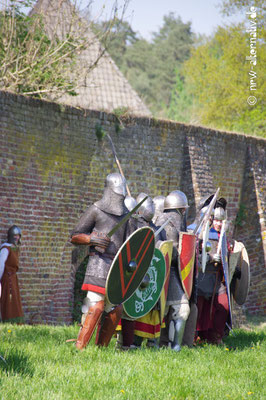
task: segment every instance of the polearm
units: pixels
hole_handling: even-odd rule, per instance
[[[106,134],[111,144],[112,151],[115,159],[115,161],[117,165],[121,175],[125,178],[124,174],[123,172],[118,158],[116,152],[113,142],[109,134],[108,133]],[[131,194],[128,186],[126,182],[126,189],[129,197],[130,196],[131,198]]]
[[[222,255],[221,256],[221,261],[223,268],[224,277],[229,306],[229,311],[231,323],[232,325],[232,312],[230,295],[230,291],[229,272],[228,263],[226,258],[224,262]],[[225,236],[225,241],[226,239],[225,234],[227,222],[227,211],[226,214],[226,219],[223,220],[221,229],[220,234],[220,236],[217,248],[217,254],[220,255],[221,253],[223,239]],[[216,261],[215,266],[219,265]]]
[[[209,219],[211,215],[212,209],[213,209],[219,193],[220,189],[221,188],[218,188],[206,211],[202,216],[199,221],[193,232],[196,236],[199,233],[200,236],[202,236],[202,232],[204,231],[204,228]],[[202,225],[204,224],[204,227],[201,229]],[[201,230],[200,232],[200,228]]]
[[[227,210],[226,213],[226,218],[222,221],[222,225],[220,233],[220,235],[217,247],[217,254],[220,255],[221,253],[222,242],[223,236],[226,230],[227,220]],[[216,265],[217,267],[217,262]]]
[[[111,137],[108,133],[106,134],[111,144],[112,151],[116,162],[119,169],[121,175],[125,178],[119,161],[117,156],[113,141]],[[155,232],[155,237],[159,235],[159,234],[170,221],[170,219],[169,219],[156,231]],[[146,196],[130,213],[131,216],[140,206],[147,198]],[[126,187],[128,195],[129,196],[131,197],[131,194],[128,186],[126,182]],[[110,238],[110,231],[108,235]],[[115,227],[114,229],[116,230],[117,228]]]
[[[107,137],[109,138],[111,145],[113,154],[118,167],[121,175],[125,178],[120,163],[118,159],[114,145],[112,140],[109,134],[107,132]],[[155,237],[159,234],[170,221],[170,219],[169,219],[156,231],[155,232]],[[139,207],[147,198],[146,196],[145,199],[140,202],[132,211],[131,214],[136,211]],[[128,186],[126,182],[126,187],[128,195],[129,196],[131,197],[131,194]]]
[[[219,254],[219,256],[221,252],[222,240],[225,230],[226,224],[226,220],[223,220],[222,224],[221,233],[220,231],[220,236],[217,248],[217,254]]]

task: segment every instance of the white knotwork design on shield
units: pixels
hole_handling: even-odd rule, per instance
[[[149,284],[146,289],[142,290],[138,288],[135,293],[135,294],[138,298],[139,299],[135,301],[135,312],[138,313],[144,310],[145,304],[147,301],[152,300],[153,296],[153,294],[157,292],[157,270],[155,266],[153,265],[160,261],[161,260],[154,255],[147,273],[149,277]]]

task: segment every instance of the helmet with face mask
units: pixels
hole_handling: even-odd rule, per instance
[[[108,213],[120,216],[127,213],[128,211],[124,203],[126,192],[126,181],[124,177],[118,173],[112,173],[106,176],[104,191],[102,199],[96,202],[95,206]]]
[[[106,176],[105,187],[109,188],[110,189],[115,193],[121,195],[126,196],[126,181],[124,177],[121,174],[117,173],[112,173]]]

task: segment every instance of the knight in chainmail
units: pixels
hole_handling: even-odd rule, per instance
[[[173,250],[167,299],[165,312],[167,328],[161,330],[161,336],[160,345],[170,345],[174,351],[180,351],[185,327],[186,321],[190,312],[189,301],[182,287],[178,272],[178,254],[179,232],[181,231],[186,210],[189,207],[186,195],[182,191],[176,190],[167,195],[164,202],[164,210],[157,220],[157,225],[160,226],[170,218],[170,222],[164,228],[167,240],[173,240]]]
[[[128,212],[124,202],[126,191],[126,181],[119,173],[112,173],[107,176],[105,183],[104,193],[102,199],[93,204],[86,210],[73,230],[71,234],[71,243],[76,244],[84,244],[90,246],[89,259],[82,288],[87,294],[82,306],[82,326],[79,333],[76,344],[77,348],[81,349],[85,347],[90,339],[98,322],[100,321],[100,328],[97,335],[96,344],[106,346],[109,342],[122,313],[122,306],[114,307],[107,303],[105,296],[105,289],[106,279],[113,259],[129,233],[127,224],[122,225],[111,237],[106,236],[119,222]]]

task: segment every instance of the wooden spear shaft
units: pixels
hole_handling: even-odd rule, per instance
[[[121,167],[120,163],[118,159],[114,145],[112,140],[109,134],[107,134],[107,136],[111,144],[112,151],[117,165],[121,175],[125,178],[124,174]],[[129,197],[130,196],[131,198],[131,194],[128,186],[126,182],[126,189]]]

